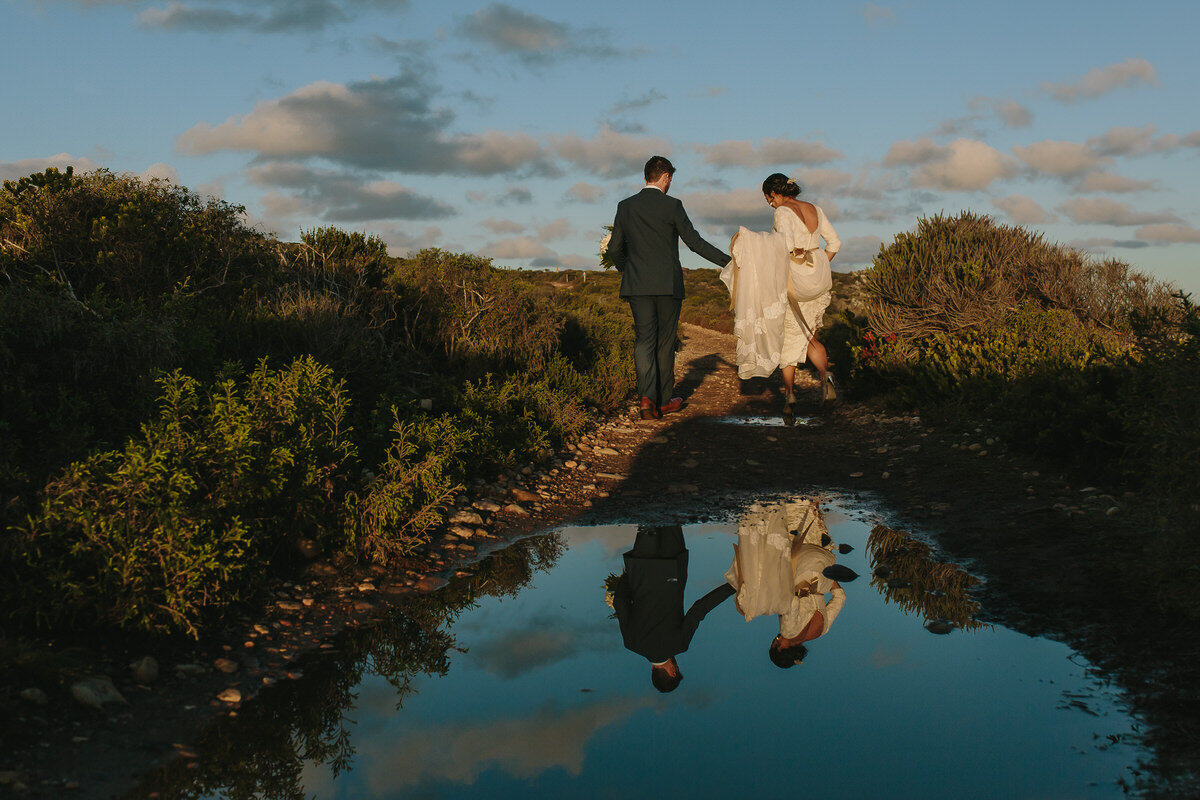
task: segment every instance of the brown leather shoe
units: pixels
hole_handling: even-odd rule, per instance
[[[684,404],[684,400],[680,397],[673,397],[667,403],[660,407],[659,411],[663,415],[677,412],[683,408]]]
[[[643,420],[655,420],[661,418],[661,414],[654,401],[647,397],[642,397],[640,401],[640,418]]]

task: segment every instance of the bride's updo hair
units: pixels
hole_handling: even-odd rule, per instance
[[[767,177],[762,184],[762,188],[764,195],[779,194],[785,197],[797,197],[801,192],[801,188],[796,181],[781,173],[774,173]]]

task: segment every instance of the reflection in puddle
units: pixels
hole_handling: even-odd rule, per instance
[[[192,770],[180,762],[149,778],[134,796],[260,798],[739,796],[793,792],[802,758],[804,794],[846,797],[1121,797],[1118,781],[1141,755],[1129,742],[1132,723],[1112,690],[1098,683],[1064,645],[976,624],[970,576],[954,565],[941,565],[918,541],[807,499],[749,507],[734,523],[654,526],[618,525],[573,528],[518,543],[478,564],[477,572],[434,595],[416,596],[381,626],[346,633],[335,654],[306,663],[304,680],[268,691],[196,744],[203,756]],[[647,679],[652,665],[670,662],[683,677],[669,695],[659,694]],[[813,647],[804,663],[791,651],[787,669],[769,653],[780,634]],[[972,635],[930,636],[922,626],[939,619]],[[885,566],[895,586],[877,576]],[[873,580],[851,582],[875,569]]]
[[[926,630],[943,635],[954,629],[974,630],[986,626],[974,619],[979,610],[979,603],[969,596],[969,590],[980,581],[957,565],[938,561],[930,546],[906,533],[878,524],[871,532],[867,544],[873,576],[872,585],[881,591],[886,599],[909,613],[920,613],[924,619]]]
[[[787,414],[779,416],[764,415],[760,416],[732,417],[723,417],[712,419],[714,423],[723,424],[762,427],[779,427],[812,426],[821,425],[821,420],[815,417],[801,416]]]

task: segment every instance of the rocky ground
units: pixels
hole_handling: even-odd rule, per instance
[[[1121,548],[1135,546],[1138,521],[1144,517],[1137,498],[1110,487],[1085,486],[1054,467],[1016,454],[984,428],[950,430],[909,415],[892,415],[849,402],[822,409],[815,380],[806,379],[795,427],[733,422],[756,416],[778,418],[781,402],[778,387],[767,380],[739,381],[733,368],[733,337],[686,325],[677,371],[686,408],[652,423],[625,417],[608,421],[545,467],[506,475],[463,494],[446,532],[400,570],[376,569],[353,574],[316,562],[303,580],[276,587],[272,606],[239,617],[223,631],[199,643],[178,641],[149,654],[92,643],[80,658],[80,681],[55,693],[27,690],[18,719],[8,721],[10,750],[0,755],[0,792],[23,797],[119,797],[142,771],[171,759],[194,759],[191,742],[221,715],[236,715],[240,706],[274,683],[297,677],[296,661],[348,626],[362,625],[411,593],[435,590],[489,552],[524,534],[574,520],[684,521],[718,513],[746,494],[830,490],[856,494],[883,510],[890,523],[932,536],[944,554],[985,577],[984,607],[991,620],[1028,633],[1064,639],[1123,684],[1140,713],[1152,717],[1170,706],[1175,733],[1158,743],[1173,753],[1195,743],[1200,706],[1194,693],[1174,691],[1195,678],[1195,627],[1133,606],[1112,589]]]

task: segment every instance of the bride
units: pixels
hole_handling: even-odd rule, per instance
[[[815,337],[831,299],[832,281],[830,263],[842,243],[820,207],[797,199],[802,190],[795,180],[776,172],[763,181],[762,190],[768,204],[775,208],[773,232],[754,232],[742,227],[734,236],[730,249],[733,259],[720,275],[730,290],[735,317],[739,378],[765,377],[781,366],[786,406],[795,404],[795,374],[797,365],[809,361],[818,370],[824,402],[837,399],[825,348]],[[823,250],[818,243],[823,237],[826,244]]]

